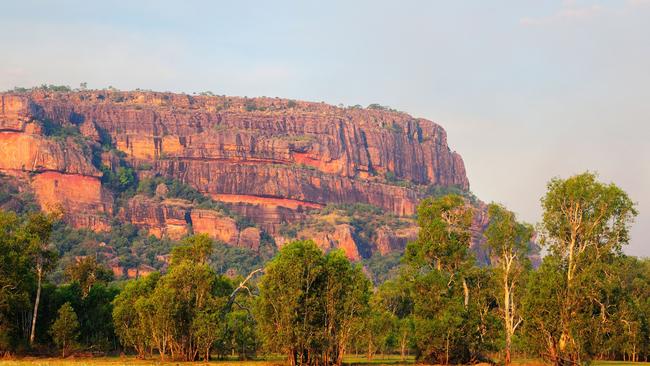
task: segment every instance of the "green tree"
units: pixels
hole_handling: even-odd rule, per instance
[[[66,351],[70,349],[78,337],[79,323],[75,312],[70,303],[66,302],[59,310],[57,319],[52,325],[50,331],[55,344],[61,348],[63,356],[65,359]]]
[[[35,280],[32,268],[32,256],[27,242],[20,240],[18,235],[22,225],[20,218],[15,214],[0,210],[0,354],[13,351],[21,342],[21,336],[29,333],[29,325],[26,330],[14,320],[28,317],[30,304],[30,294]]]
[[[228,313],[226,319],[227,328],[225,332],[226,343],[225,347],[237,354],[240,360],[250,359],[254,356],[257,350],[259,341],[257,331],[255,319],[251,315],[247,308],[243,309],[234,310]]]
[[[462,197],[455,195],[448,195],[443,197],[425,199],[418,208],[418,221],[420,228],[417,240],[408,245],[405,254],[405,268],[400,278],[404,286],[409,288],[410,296],[413,302],[414,342],[417,358],[427,361],[444,364],[455,363],[465,363],[480,360],[489,343],[486,339],[489,319],[485,314],[487,306],[484,273],[479,271],[472,271],[475,262],[469,252],[471,237],[470,228],[473,216],[473,210]]]
[[[152,344],[150,324],[141,315],[137,310],[136,305],[138,301],[152,293],[160,279],[160,273],[153,273],[148,276],[129,282],[113,302],[113,314],[112,314],[115,331],[123,346],[135,349],[139,358],[144,358]]]
[[[505,332],[505,364],[509,365],[511,360],[512,337],[523,320],[520,309],[521,299],[519,285],[525,272],[530,266],[528,255],[533,231],[532,226],[518,223],[514,214],[498,204],[490,204],[488,210],[490,222],[485,234],[486,241],[493,263],[494,273],[499,284],[496,288],[498,293],[497,298]]]
[[[29,341],[30,345],[33,345],[35,339],[36,325],[43,281],[47,273],[53,269],[57,256],[49,247],[49,239],[52,231],[54,216],[49,216],[39,212],[30,214],[26,222],[18,234],[19,240],[27,244],[32,257],[33,269],[35,273],[37,282],[36,297],[35,296]]]
[[[382,284],[373,295],[371,302],[372,313],[374,317],[378,316],[389,319],[393,328],[390,332],[390,337],[395,338],[402,360],[405,360],[407,352],[413,340],[414,326],[412,314],[413,310],[413,302],[410,296],[408,287],[404,286],[403,281],[395,280],[390,280]],[[368,324],[375,329],[372,333],[381,336],[381,333],[386,333],[383,329],[382,322],[378,318]],[[391,340],[387,339],[384,341],[372,343],[387,343]],[[369,347],[369,354],[372,353],[372,347]]]
[[[600,356],[606,355],[610,358],[621,359],[625,361],[637,362],[647,357],[650,352],[650,260],[626,256],[622,256],[616,263],[616,276],[618,281],[603,292],[608,296],[615,298],[615,306],[608,309],[611,319],[603,333]]]
[[[352,265],[342,250],[335,250],[327,254],[325,258],[325,269],[326,276],[322,295],[325,299],[326,334],[328,347],[326,351],[326,362],[342,365],[347,346],[350,342],[356,322],[363,318],[369,309],[370,288],[371,282],[362,271],[362,267]]]
[[[206,362],[210,360],[210,354],[217,341],[222,337],[224,332],[223,327],[223,321],[221,314],[220,308],[223,304],[209,304],[205,308],[198,311],[196,313],[192,320],[191,329],[193,340],[200,355]],[[216,301],[211,299],[210,301]]]
[[[144,356],[147,350],[157,350],[162,360],[168,355],[175,360],[193,361],[200,357],[208,359],[217,339],[221,337],[224,322],[223,313],[228,304],[233,287],[232,282],[224,277],[216,274],[207,263],[213,243],[207,236],[198,235],[186,239],[182,245],[174,249],[172,256],[172,263],[167,274],[159,276],[152,281],[147,280],[127,286],[123,292],[116,298],[113,314],[117,333],[123,344],[136,348],[140,356]]]
[[[198,234],[188,237],[183,240],[183,245],[174,248],[172,252],[172,259],[173,263],[179,263],[183,261],[189,261],[201,265],[207,264],[214,247],[214,241],[206,234]]]
[[[335,364],[340,365],[357,323],[367,310],[370,291],[370,282],[358,266],[353,266],[341,251],[333,251],[326,255],[311,241],[296,241],[283,247],[279,253],[268,265],[260,282],[260,293],[257,309],[259,316],[260,331],[263,336],[263,340],[269,350],[284,353],[292,365]]]
[[[284,246],[279,253],[267,266],[260,282],[260,295],[258,307],[260,330],[267,348],[271,351],[280,352],[286,355],[291,365],[313,364],[318,362],[318,356],[324,352],[323,327],[325,323],[323,308],[322,285],[324,278],[324,257],[320,249],[311,241],[296,241]]]
[[[101,283],[106,284],[113,280],[113,275],[112,271],[97,263],[96,258],[88,256],[81,259],[75,263],[68,266],[65,270],[65,276],[69,282],[77,282],[80,286],[84,297],[86,297],[95,283]]]
[[[547,279],[537,278],[540,284],[533,286],[533,291],[547,294],[549,298],[535,301],[536,305],[544,305],[553,310],[553,314],[533,306],[532,311],[542,311],[543,316],[536,316],[534,325],[542,332],[546,345],[545,353],[550,361],[557,365],[580,364],[597,353],[598,334],[609,319],[607,308],[611,305],[608,297],[604,296],[604,291],[616,278],[610,274],[615,273],[616,258],[620,256],[622,247],[629,241],[629,226],[637,212],[632,201],[624,191],[612,183],[606,184],[599,182],[593,173],[584,173],[565,179],[556,178],[550,181],[546,195],[542,198],[543,216],[541,227],[542,243],[548,248],[549,254],[544,260],[541,271],[544,275],[555,278],[555,283],[548,283]],[[556,277],[553,272],[562,274],[562,279]]]

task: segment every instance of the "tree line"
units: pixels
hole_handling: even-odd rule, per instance
[[[190,236],[173,249],[169,270],[122,283],[112,282],[112,274],[93,258],[82,258],[65,269],[66,283],[57,287],[47,281],[57,257],[49,250],[52,218],[39,213],[22,216],[0,211],[0,352],[9,354],[60,352],[64,357],[72,352],[130,352],[141,358],[156,356],[164,360],[205,360],[235,356],[244,359],[270,354],[283,354],[290,365],[342,365],[344,355],[364,353],[369,359],[380,353],[412,354],[423,362],[446,364],[493,362],[508,364],[516,357],[538,357],[555,365],[581,365],[593,359],[646,361],[650,352],[650,261],[625,255],[622,250],[629,241],[629,228],[637,213],[633,201],[616,185],[602,183],[590,172],[563,179],[552,179],[542,200],[543,217],[537,228],[519,221],[515,214],[499,203],[488,207],[489,224],[482,241],[489,253],[490,265],[478,266],[470,251],[474,210],[465,198],[454,194],[424,199],[418,209],[419,238],[407,245],[398,274],[375,288],[360,265],[351,263],[340,250],[323,253],[310,239],[285,245],[271,261],[246,277],[230,278],[216,273],[210,264],[213,240],[204,235]],[[547,252],[537,269],[529,260],[534,240]]]

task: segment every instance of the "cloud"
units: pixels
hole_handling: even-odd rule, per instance
[[[581,4],[574,0],[565,0],[557,11],[552,14],[547,16],[531,17],[522,17],[519,23],[525,26],[542,26],[561,23],[572,23],[591,20],[602,16],[621,15],[629,14],[639,10],[639,8],[650,7],[650,0],[627,0],[623,2],[617,7],[609,7],[598,4]]]
[[[545,25],[562,22],[571,22],[589,20],[601,15],[609,11],[609,9],[597,4],[588,5],[582,6],[578,5],[573,1],[564,1],[560,9],[551,15],[540,17],[525,17],[521,18],[520,23],[527,26],[536,26]],[[646,1],[644,0],[633,0],[636,1]]]
[[[635,7],[650,6],[650,0],[628,0],[626,4],[631,7]]]

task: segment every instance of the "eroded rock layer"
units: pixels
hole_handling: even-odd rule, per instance
[[[413,216],[419,201],[431,186],[454,186],[468,191],[469,185],[461,157],[448,147],[445,130],[433,122],[386,109],[340,108],[324,104],[272,98],[237,98],[214,96],[193,96],[167,93],[98,91],[56,92],[35,90],[27,93],[0,95],[0,171],[12,174],[28,174],[39,203],[46,209],[56,206],[63,209],[72,225],[104,230],[114,211],[112,195],[101,184],[100,164],[113,169],[115,159],[105,153],[97,154],[100,144],[113,147],[125,155],[124,159],[137,170],[140,177],[158,175],[178,180],[219,201],[256,223],[261,229],[275,236],[282,225],[304,219],[309,212],[333,204],[370,204],[398,217]],[[204,212],[183,203],[134,197],[120,211],[119,216],[157,235],[180,238],[191,230],[207,233],[227,243],[249,247],[259,245],[259,230],[239,231],[234,223],[212,212]],[[340,225],[332,232],[318,236],[322,248],[342,247],[351,258],[359,259],[375,249],[383,253],[402,248],[413,230],[385,228],[369,248],[358,248],[351,226]],[[48,130],[74,128],[80,135],[53,138]]]

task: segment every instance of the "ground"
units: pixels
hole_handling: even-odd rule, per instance
[[[167,362],[161,363],[158,359],[142,360],[138,360],[132,357],[103,357],[99,358],[68,358],[64,359],[56,358],[25,358],[13,360],[0,360],[0,366],[62,366],[66,365],[85,366],[126,366],[130,365],[141,366],[149,365],[156,366],[208,365],[204,362]],[[414,364],[413,357],[408,358],[405,362],[401,362],[400,356],[386,355],[384,356],[376,356],[370,362],[363,356],[350,356],[345,358],[345,364],[357,366],[368,365],[391,365]],[[208,364],[212,365],[261,366],[269,366],[282,365],[284,361],[280,358],[268,360],[270,359],[251,361],[239,361],[235,360],[213,361]],[[590,366],[648,366],[650,363],[637,363],[614,361],[595,361]],[[539,366],[544,364],[536,360],[515,360],[514,364],[520,366],[532,365]]]

